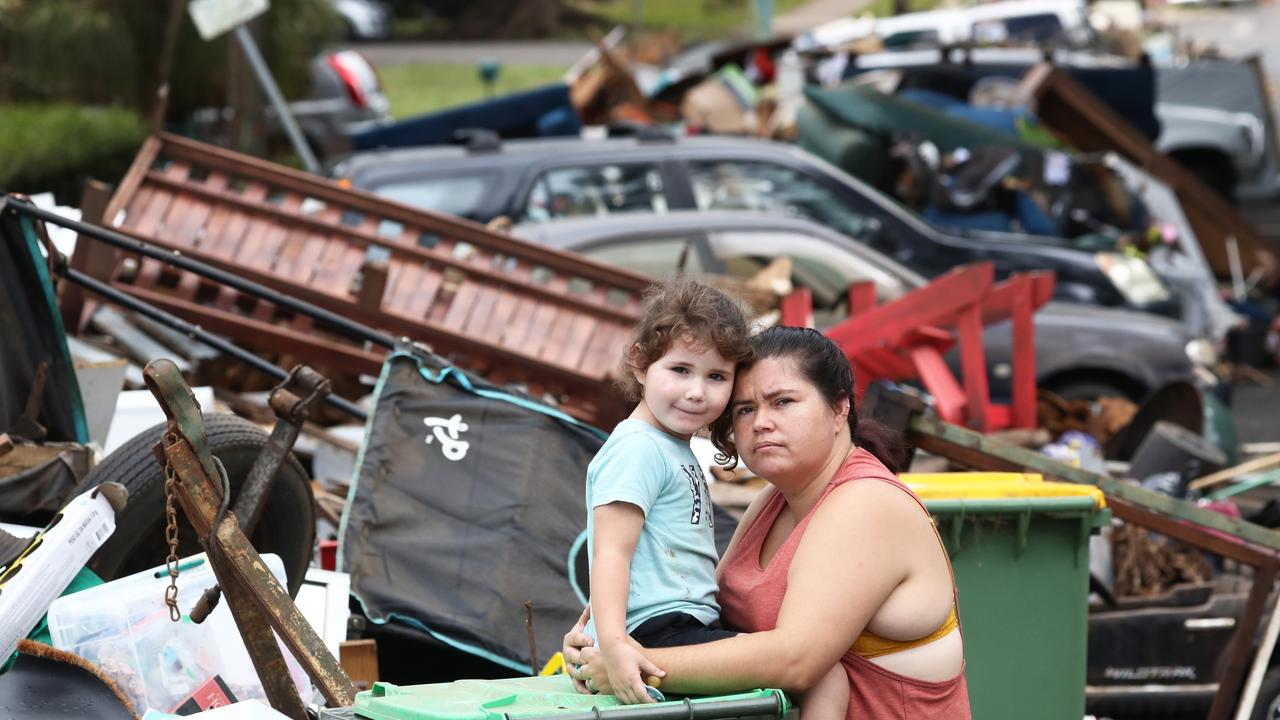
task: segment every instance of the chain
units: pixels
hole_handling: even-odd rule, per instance
[[[164,467],[165,510],[166,522],[165,535],[169,550],[168,556],[166,561],[170,584],[165,590],[165,603],[168,607],[171,620],[178,623],[182,617],[177,602],[177,579],[179,575],[178,562],[178,531],[177,516],[174,500],[176,489],[177,479],[175,471],[170,463],[166,463]]]

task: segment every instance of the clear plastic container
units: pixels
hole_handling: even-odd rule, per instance
[[[57,599],[49,608],[48,620],[53,646],[73,652],[92,662],[119,684],[141,715],[149,709],[171,713],[184,706],[196,691],[215,687],[229,692],[232,702],[253,698],[267,700],[225,598],[202,624],[194,624],[188,615],[206,589],[217,581],[203,553],[179,562],[178,597],[181,620],[173,623],[163,597],[170,578],[162,566]],[[309,697],[309,681],[304,672],[281,643],[282,652],[291,675],[303,698]],[[281,560],[274,554],[261,556],[278,581],[286,579]]]

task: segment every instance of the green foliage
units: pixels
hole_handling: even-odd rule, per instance
[[[582,11],[614,23],[653,29],[677,29],[684,40],[711,40],[734,34],[754,32],[756,0],[569,0],[572,5]],[[773,12],[774,18],[803,4],[804,0],[773,0]]]
[[[480,80],[475,65],[463,63],[416,63],[386,67],[379,70],[389,102],[391,114],[398,119],[481,100],[485,97],[485,86]],[[494,95],[498,96],[555,82],[564,76],[567,67],[548,65],[503,65],[495,85]]]
[[[160,79],[158,75],[166,28],[173,3],[162,0],[0,0],[0,102],[64,102],[125,105],[145,114],[151,106]],[[305,93],[308,80],[307,62],[325,43],[340,36],[340,21],[324,0],[273,0],[271,9],[251,26],[269,65],[287,98]],[[185,0],[177,0],[184,13],[171,76],[169,117],[182,118],[198,107],[226,105],[229,35],[207,42],[200,39],[185,12]]]
[[[63,201],[77,201],[80,182],[87,176],[114,182],[122,176],[146,135],[146,125],[137,114],[121,108],[93,108],[58,104],[54,105],[0,105],[0,189],[30,193],[54,190]]]

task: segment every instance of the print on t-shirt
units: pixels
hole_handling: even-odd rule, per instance
[[[709,498],[709,488],[699,466],[695,465],[680,465],[681,469],[685,475],[689,485],[693,501],[693,506],[689,524],[698,525],[705,515],[709,527],[714,527],[714,512],[703,513],[703,497]]]

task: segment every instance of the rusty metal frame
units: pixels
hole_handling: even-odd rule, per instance
[[[877,418],[897,414],[899,427],[905,423],[906,439],[914,447],[943,457],[970,469],[993,471],[1034,471],[1055,479],[1095,486],[1104,491],[1114,516],[1191,545],[1253,567],[1256,572],[1243,614],[1235,630],[1208,720],[1227,720],[1234,709],[1266,602],[1280,571],[1280,532],[1220,514],[1165,495],[1052,460],[1047,456],[923,415],[908,397],[898,398],[882,392],[878,396]]]
[[[307,719],[305,706],[294,686],[275,639],[277,633],[324,696],[329,706],[351,706],[356,692],[349,677],[266,566],[241,529],[233,511],[226,514],[216,528],[222,498],[220,485],[213,480],[219,476],[209,449],[200,407],[175,365],[169,359],[149,362],[144,372],[146,383],[168,418],[168,426],[161,442],[156,445],[157,460],[170,468],[176,478],[176,496],[206,552],[272,707],[296,720]]]

